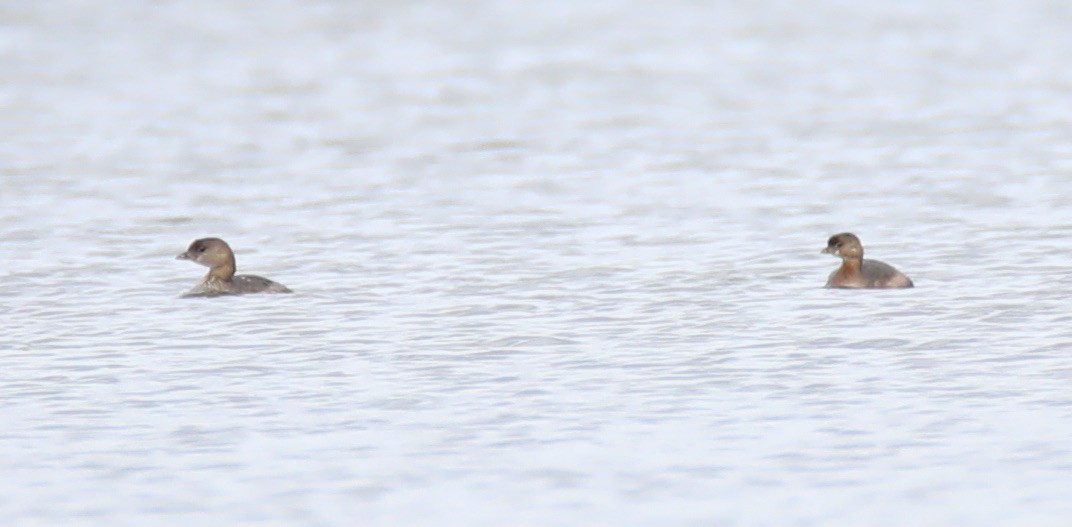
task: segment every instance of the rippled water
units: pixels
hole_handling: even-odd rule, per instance
[[[10,2],[0,6],[0,177],[0,517],[8,525],[1062,525],[1072,516],[1072,332],[1069,328],[1072,123],[1072,10],[1046,1],[856,3],[852,2],[460,2]],[[204,269],[172,258],[195,237],[225,237],[238,252],[239,270],[283,282],[297,294],[179,300]],[[829,235],[848,229],[860,234],[870,254],[904,270],[918,286],[904,291],[839,291],[820,288],[837,261],[819,253]]]

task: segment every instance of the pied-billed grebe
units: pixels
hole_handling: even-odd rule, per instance
[[[825,287],[830,288],[909,288],[914,287],[913,281],[893,267],[881,261],[864,259],[864,250],[858,237],[851,233],[840,233],[829,238],[827,247],[820,252],[834,255],[842,259],[842,265],[830,275]]]
[[[176,259],[190,260],[210,268],[209,272],[199,284],[181,296],[186,297],[268,292],[279,293],[290,293],[291,291],[283,285],[262,277],[253,275],[235,275],[236,266],[233,252],[227,243],[218,238],[202,238],[191,243],[186,252],[177,255]]]

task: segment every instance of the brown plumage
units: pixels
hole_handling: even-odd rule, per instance
[[[830,237],[826,248],[820,252],[842,258],[842,265],[830,275],[825,287],[830,288],[909,288],[914,287],[913,281],[893,267],[881,261],[864,259],[864,250],[858,237],[851,233],[841,233]]]
[[[257,275],[235,275],[236,265],[233,252],[227,243],[218,238],[202,238],[191,243],[186,252],[177,255],[176,259],[190,260],[202,265],[209,267],[209,271],[200,283],[182,297],[269,292],[290,293],[291,291],[283,285]]]

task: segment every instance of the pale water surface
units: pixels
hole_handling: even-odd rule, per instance
[[[290,1],[69,1],[0,3],[0,524],[29,525],[187,526],[822,525],[1067,525],[1072,515],[1072,271],[1072,67],[1072,6],[1049,1],[760,2]],[[193,238],[222,236],[236,248],[240,270],[269,276],[297,294],[179,300],[205,270],[174,258]],[[837,262],[819,253],[830,233],[858,232],[871,255],[903,269],[918,285],[905,291],[830,291],[820,287]]]

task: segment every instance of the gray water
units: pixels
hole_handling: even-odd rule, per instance
[[[1066,525],[1072,515],[1072,330],[1069,326],[1072,171],[1072,7],[1047,1],[761,2],[520,1],[384,2],[69,2],[0,3],[0,524],[11,525],[362,525],[366,526],[641,525]],[[180,300],[205,269],[173,259],[194,238],[212,235],[231,242],[241,271],[276,279],[297,293]],[[820,287],[838,261],[819,253],[829,235],[849,229],[861,236],[869,254],[903,269],[918,287],[894,291],[838,291]]]

